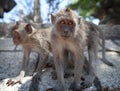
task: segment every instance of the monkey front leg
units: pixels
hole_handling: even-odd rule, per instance
[[[11,85],[12,86],[18,83],[20,83],[20,85],[23,78],[25,75],[25,73],[28,67],[29,61],[30,52],[31,52],[30,48],[26,47],[24,47],[24,51],[23,62],[22,60],[23,64],[22,62],[22,68],[19,75],[17,77],[13,78],[12,77],[9,81],[8,79],[7,85],[10,86]]]
[[[80,91],[82,88],[83,81],[82,83],[81,79],[82,73],[84,61],[84,56],[83,52],[79,53],[76,53],[74,56],[74,60],[75,58],[74,63],[75,63],[74,66],[75,64],[74,71],[74,80],[70,87],[70,89],[72,89],[74,91]]]
[[[47,63],[48,57],[49,57],[49,53],[48,53],[41,51],[41,55],[39,56],[41,56],[38,64],[37,67],[36,71],[33,76],[32,81],[29,88],[29,91],[39,91],[39,82],[41,79],[41,77],[42,71]]]
[[[37,66],[36,71],[33,75],[33,79],[31,80],[38,80],[39,82],[40,78],[40,77],[42,73],[43,68],[44,69],[46,65],[50,54],[47,52],[46,52],[43,50],[42,52],[41,50],[40,59]]]
[[[57,75],[57,78],[59,86],[57,89],[57,91],[67,91],[67,89],[65,85],[64,76],[64,61],[63,57],[62,52],[58,51],[60,52],[53,52],[54,56],[54,62]]]

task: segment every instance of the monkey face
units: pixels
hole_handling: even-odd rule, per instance
[[[59,35],[65,39],[68,38],[73,37],[74,33],[75,33],[79,23],[79,18],[78,20],[79,17],[76,13],[69,8],[65,8],[67,9],[63,9],[59,10],[56,14],[51,14],[51,21],[54,26],[55,29],[57,33],[57,35]]]
[[[15,26],[14,24],[12,31],[13,38],[13,42],[16,46],[17,45],[21,44],[22,39],[21,36],[19,29],[20,31],[19,27],[20,29],[20,23],[18,21]]]
[[[13,33],[13,42],[15,45],[19,45],[21,42],[21,37],[19,33],[20,32],[18,32],[14,30]]]
[[[20,23],[19,24],[17,23],[13,28],[12,35],[13,33],[13,41],[15,45],[18,45],[23,43],[27,43],[27,41],[29,37],[30,34],[32,34],[32,28],[30,24]]]
[[[67,19],[60,19],[57,23],[57,31],[60,35],[61,37],[66,38],[72,37],[73,34],[75,29],[75,24],[73,20]]]

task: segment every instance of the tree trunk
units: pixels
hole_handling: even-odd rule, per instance
[[[40,9],[40,0],[34,0],[34,18],[33,19],[35,23],[41,23],[42,22]]]

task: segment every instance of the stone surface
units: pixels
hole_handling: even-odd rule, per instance
[[[18,47],[16,52],[12,49],[14,49],[14,44],[13,46],[12,39],[10,38],[5,38],[0,39],[0,91],[28,91],[31,80],[32,75],[34,68],[34,66],[36,62],[36,54],[34,53],[30,56],[30,60],[29,71],[28,69],[27,73],[22,82],[22,84],[17,84],[13,86],[7,86],[6,83],[9,78],[14,77],[19,74],[21,68],[22,62],[22,58],[23,54],[22,51],[22,47],[20,46]],[[120,54],[115,52],[107,51],[107,59],[115,65],[113,68],[106,65],[99,60],[97,62],[97,75],[101,82],[103,87],[107,88],[108,86],[111,89],[115,89],[110,91],[120,91]],[[44,72],[42,76],[42,80],[39,85],[40,91],[46,91],[46,89],[51,88],[55,86],[56,86],[57,82],[56,80],[52,80],[51,75],[51,73],[52,69],[46,69],[48,70]],[[120,46],[115,43],[111,41],[107,40],[106,43],[106,47],[109,48],[113,48],[117,50],[120,50]],[[72,78],[68,78],[70,79],[65,79],[66,84],[70,84],[71,81],[72,83]],[[101,57],[101,52],[99,52],[98,56]],[[92,91],[88,89],[84,91]],[[120,40],[118,40],[119,42],[117,43],[120,43]]]

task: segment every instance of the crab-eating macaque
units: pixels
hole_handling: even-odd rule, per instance
[[[8,79],[7,85],[10,86],[8,85],[13,85],[17,83],[21,83],[22,78],[25,76],[25,73],[28,67],[30,54],[32,51],[33,49],[36,52],[40,55],[40,61],[39,59],[38,65],[36,69],[36,73],[34,73],[35,77],[39,79],[39,78],[41,74],[42,70],[46,64],[47,61],[50,55],[51,49],[51,45],[49,40],[50,34],[50,30],[49,28],[43,29],[35,29],[31,24],[23,23],[16,23],[16,25],[14,26],[12,31],[13,35],[13,43],[16,45],[22,45],[23,47],[23,54],[24,52],[23,59],[22,68],[19,75],[17,77],[13,78],[12,77],[9,81]]]
[[[74,80],[72,84],[71,83],[71,87],[75,87],[71,89],[74,89],[76,91],[82,89],[80,88],[82,83],[81,79],[83,66],[84,62],[84,48],[86,44],[87,35],[86,34],[86,30],[83,30],[84,28],[83,26],[79,26],[80,21],[79,20],[81,19],[78,19],[79,17],[75,12],[68,8],[66,9],[62,9],[55,14],[56,15],[51,14],[51,19],[53,26],[53,28],[51,34],[51,45],[54,58],[55,69],[56,69],[57,74],[57,78],[59,86],[58,90],[61,91],[67,91],[68,89],[65,84],[64,77],[64,72],[68,64],[67,60],[64,60],[64,55],[63,55],[65,52],[66,51],[72,55],[74,60],[73,59],[74,73]],[[81,31],[80,28],[81,27],[83,28]]]
[[[97,41],[102,48],[101,47],[102,53],[102,61],[106,64],[110,66],[115,66],[113,64],[106,59],[106,54],[105,41],[105,35],[103,30],[98,26],[97,25],[87,21],[84,21],[85,25],[88,27],[89,31],[88,38],[87,38],[89,42],[94,41],[93,36],[92,38],[93,34],[92,36],[93,33],[92,32],[98,33],[99,39],[98,37],[98,41]],[[101,38],[101,42],[100,40]],[[93,30],[94,30],[94,31],[93,32]],[[91,45],[92,45],[92,44],[91,43]],[[96,51],[97,53],[97,50]]]
[[[63,9],[59,10],[56,14],[51,14],[51,19],[53,26],[51,33],[51,45],[54,58],[54,62],[56,71],[57,73],[57,77],[58,83],[60,88],[58,90],[62,91],[66,91],[68,89],[65,85],[64,76],[64,72],[67,67],[69,64],[70,63],[74,66],[74,78],[73,82],[69,88],[75,91],[80,91],[83,85],[84,86],[88,86],[92,84],[95,78],[96,68],[96,64],[98,49],[99,39],[99,35],[103,34],[102,32],[98,31],[94,25],[95,24],[88,23],[86,22],[72,10],[69,8],[65,8],[67,9]],[[84,53],[85,47],[88,47],[88,52],[89,70],[89,74],[85,79],[84,81],[81,81],[82,72],[83,68],[84,60]],[[113,65],[107,61],[105,57],[105,50],[104,45],[105,41],[103,37],[102,41],[103,55],[103,62],[107,64],[108,65]],[[68,63],[68,58],[65,58],[64,55],[66,51],[73,57],[73,61],[71,62],[69,62]],[[105,37],[103,35],[101,36]]]
[[[102,53],[102,57],[101,61],[109,66],[113,67],[114,65],[106,59],[106,55],[105,51],[106,53],[105,42],[105,36],[103,30],[100,29],[100,27],[90,22],[85,21],[81,19],[81,24],[85,24],[84,25],[88,31],[87,32],[87,43],[88,53],[89,67],[89,75],[86,77],[85,78],[84,85],[86,85],[86,87],[91,85],[93,82],[93,80],[96,86],[96,84],[94,80],[98,79],[99,78],[95,78],[95,75],[97,71],[96,63],[98,50],[98,43],[101,47]]]

